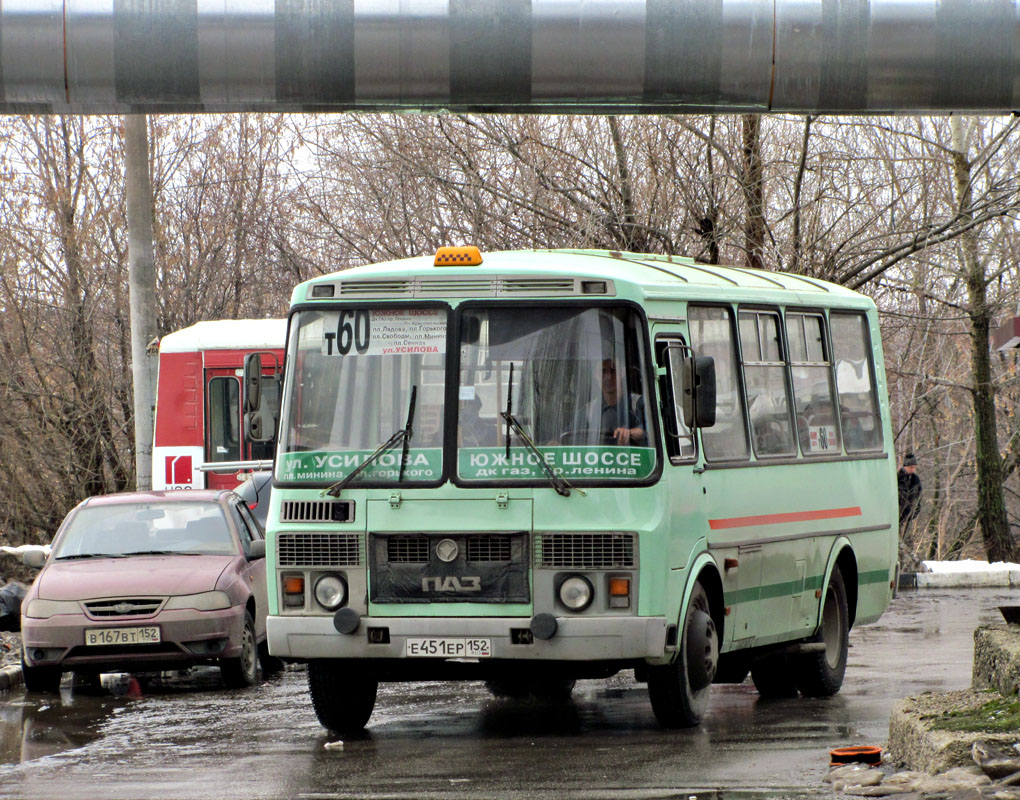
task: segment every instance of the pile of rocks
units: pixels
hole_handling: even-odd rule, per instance
[[[974,764],[970,766],[956,767],[935,775],[912,770],[889,773],[885,770],[860,764],[850,764],[834,768],[825,779],[840,794],[857,797],[897,797],[903,800],[925,799],[930,800],[1020,800],[1020,771],[1020,758],[975,745],[973,755]]]
[[[19,633],[13,632],[0,631],[0,669],[9,666],[20,666],[21,654],[21,638]]]

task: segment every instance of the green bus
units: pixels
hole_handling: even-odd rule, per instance
[[[654,716],[666,727],[696,726],[706,713],[712,683],[744,681],[749,673],[762,696],[832,696],[843,684],[850,627],[877,620],[894,594],[897,557],[895,464],[877,315],[870,298],[810,277],[697,263],[685,258],[602,251],[523,251],[486,253],[460,246],[425,256],[356,268],[302,283],[292,297],[267,542],[270,608],[267,625],[270,654],[307,663],[310,698],[321,725],[340,734],[362,729],[371,717],[379,681],[484,680],[495,695],[567,699],[577,679],[607,677],[625,669],[646,684]],[[273,436],[254,391],[245,398],[250,438]],[[247,366],[253,384],[261,371],[255,355]]]

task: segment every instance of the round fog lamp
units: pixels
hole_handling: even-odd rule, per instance
[[[593,589],[591,583],[585,578],[578,575],[567,577],[559,586],[559,597],[564,606],[573,611],[580,611],[586,609],[593,599]]]
[[[314,595],[318,603],[323,607],[329,610],[336,610],[345,602],[347,594],[347,585],[341,577],[334,575],[324,575],[317,580],[314,587]]]

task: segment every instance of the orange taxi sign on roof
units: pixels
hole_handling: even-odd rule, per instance
[[[482,264],[482,257],[478,246],[444,246],[437,250],[433,266],[475,266]]]

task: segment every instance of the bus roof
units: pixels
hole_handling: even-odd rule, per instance
[[[720,300],[751,295],[792,294],[798,303],[839,304],[871,304],[863,296],[845,287],[808,276],[738,267],[705,264],[686,257],[594,250],[521,250],[483,253],[481,266],[435,267],[431,255],[356,267],[309,281],[296,287],[291,301],[296,304],[309,298],[311,284],[339,284],[333,299],[371,298],[479,297],[498,293],[501,297],[516,294],[533,297],[572,294],[549,283],[520,281],[520,291],[508,290],[505,285],[498,290],[486,291],[485,286],[494,276],[526,279],[579,277],[610,280],[629,284],[647,299],[718,296]]]
[[[283,319],[249,319],[245,320],[225,320],[203,321],[161,337],[159,348],[161,353],[192,352],[217,350],[283,349],[285,345],[287,321]]]

